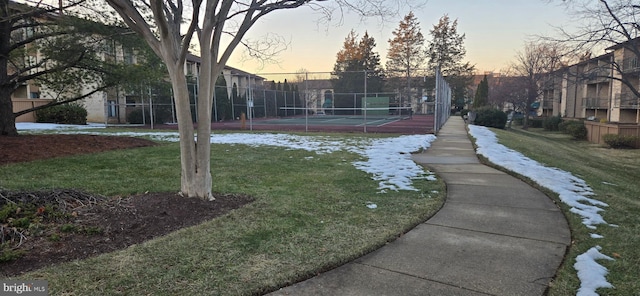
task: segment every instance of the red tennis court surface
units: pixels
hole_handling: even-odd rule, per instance
[[[243,126],[242,122],[238,120],[234,121],[220,122],[212,123],[212,130],[247,130],[270,131],[292,131],[328,132],[364,132],[364,127],[361,125],[314,125],[310,121],[307,126],[304,123],[287,125],[283,124],[270,124],[267,122],[274,119],[254,119],[252,125],[247,120]],[[399,120],[376,126],[372,125],[367,125],[366,130],[367,133],[387,133],[410,134],[433,134],[434,120],[433,115],[413,115],[412,118]]]

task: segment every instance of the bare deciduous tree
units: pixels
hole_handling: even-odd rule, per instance
[[[548,79],[548,75],[550,75],[555,71],[566,65],[563,61],[564,54],[561,45],[556,43],[530,42],[525,45],[524,50],[517,53],[516,60],[511,66],[512,71],[514,76],[518,76],[523,77],[524,83],[522,86],[526,95],[524,105],[526,106],[524,111],[525,113],[523,128],[527,130],[528,124],[529,110],[531,106],[541,94],[544,84]]]
[[[515,112],[525,113],[527,109],[527,95],[526,91],[527,81],[525,77],[521,76],[514,76],[509,73],[504,73],[507,75],[492,78],[489,82],[489,102],[492,106],[507,107]]]
[[[577,55],[583,56],[582,60],[590,57],[592,52],[609,51],[623,49],[624,53],[621,57],[613,55],[607,62],[600,61],[599,65],[583,73],[574,73],[578,78],[587,79],[602,78],[616,80],[625,85],[635,97],[640,97],[640,87],[637,75],[631,75],[628,70],[638,67],[638,61],[640,57],[640,26],[639,22],[640,14],[640,2],[636,0],[601,0],[597,1],[583,0],[566,0],[562,2],[572,14],[574,18],[574,24],[582,24],[575,30],[569,30],[558,28],[560,38],[546,38],[562,44],[568,47]]]
[[[364,17],[372,15],[386,15],[394,3],[390,1],[374,0],[370,1],[358,0],[353,1],[339,0],[328,6],[321,6],[318,1],[304,0],[235,0],[151,0],[145,1],[123,0],[107,0],[129,27],[143,37],[154,51],[167,66],[175,99],[180,138],[181,164],[181,193],[186,196],[212,199],[211,188],[212,182],[210,158],[211,110],[215,82],[234,50],[240,45],[247,31],[262,17],[279,10],[294,9],[305,5],[309,5],[321,12],[329,19],[337,11],[354,11]],[[201,98],[209,98],[198,100],[196,111],[199,124],[194,130],[183,64],[195,34],[202,60],[199,76],[199,93]],[[223,35],[231,37],[229,43],[223,43]],[[195,139],[193,131],[197,131]]]

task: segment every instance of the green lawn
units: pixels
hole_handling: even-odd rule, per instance
[[[349,261],[375,249],[433,215],[442,204],[445,194],[444,184],[440,181],[416,180],[413,185],[420,190],[378,193],[378,182],[352,165],[360,156],[352,152],[340,151],[326,154],[264,146],[258,147],[214,144],[212,150],[213,191],[224,193],[243,193],[255,197],[256,201],[224,216],[123,250],[84,260],[57,265],[26,274],[19,278],[48,280],[52,295],[247,295],[263,293],[295,282]],[[165,143],[159,146],[1,166],[0,187],[10,189],[74,188],[110,196],[147,192],[179,191],[179,148],[177,143]],[[331,137],[338,141],[355,135],[336,135]],[[368,202],[377,203],[376,210],[365,207]]]
[[[607,279],[616,288],[596,290],[601,295],[640,295],[640,219],[640,150],[614,150],[584,141],[571,140],[569,136],[556,132],[546,132],[539,129],[524,131],[519,128],[509,130],[493,130],[497,135],[500,143],[521,153],[547,166],[555,167],[567,171],[584,180],[595,192],[594,198],[608,204],[601,213],[606,221],[617,226],[599,225],[596,231],[587,229],[576,215],[571,213],[566,206],[562,206],[568,218],[572,231],[572,243],[565,261],[561,267],[549,295],[575,295],[579,286],[579,282],[574,268],[575,258],[597,244],[602,247],[602,253],[615,259],[614,261],[602,260],[597,262],[610,270]],[[589,234],[594,232],[603,235],[604,239],[591,238]]]

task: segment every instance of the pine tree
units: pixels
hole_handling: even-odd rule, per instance
[[[231,105],[231,107],[234,118],[239,118],[241,113],[245,111],[242,110],[238,110],[241,108],[236,108],[236,106],[240,104],[240,100],[237,83],[236,85],[235,81],[232,86]]]
[[[223,121],[232,118],[231,105],[231,101],[227,89],[226,80],[224,75],[220,75],[217,80],[214,93],[216,105],[215,106],[215,111],[217,111],[216,116],[217,120]]]
[[[286,78],[283,83],[283,88],[281,89],[285,92],[290,92],[291,90],[291,88]]]
[[[366,76],[367,93],[381,92],[384,87],[384,79],[383,70],[381,66],[379,54],[374,51],[376,44],[374,38],[365,33],[361,40],[357,40],[357,34],[352,30],[346,38],[342,49],[338,52],[336,63],[334,67],[332,83],[334,89],[336,93],[334,105],[335,107],[360,107],[360,99],[357,99],[354,106],[353,93],[360,94],[356,97],[362,97],[365,91],[365,72]]]
[[[366,31],[359,44],[359,50],[361,54],[361,66],[363,70],[366,70],[367,78],[367,92],[372,93],[381,92],[384,87],[384,77],[383,70],[380,63],[380,58],[378,53],[373,50],[376,45],[375,39],[369,36]]]
[[[398,76],[405,76],[407,89],[411,89],[411,77],[416,75],[415,72],[423,67],[425,58],[424,49],[424,37],[419,26],[419,24],[413,12],[409,12],[400,23],[398,28],[393,31],[394,38],[389,40],[389,50],[387,56],[386,68],[390,75],[400,77]]]
[[[489,89],[487,76],[485,75],[481,82],[480,82],[476,91],[473,103],[473,108],[476,109],[488,105],[488,101]]]
[[[356,39],[357,37],[356,33],[352,30],[346,38],[343,44],[343,48],[337,54],[337,59],[334,67],[332,83],[334,90],[339,94],[363,92],[364,84],[362,69],[359,62],[362,58],[362,57],[358,43]]]
[[[452,21],[445,14],[433,28],[430,32],[432,38],[428,45],[427,52],[429,69],[438,69],[443,73],[452,89],[452,94],[453,106],[461,110],[464,106],[467,95],[467,90],[472,81],[472,73],[475,67],[468,62],[463,62],[466,52],[464,45],[465,34],[459,35],[457,29],[457,20]]]

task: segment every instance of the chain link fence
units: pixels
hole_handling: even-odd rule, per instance
[[[338,77],[331,72],[277,73],[223,75],[215,87],[212,110],[212,122],[231,121],[243,118],[251,119],[288,117],[302,115],[325,114],[338,115],[348,113],[359,116],[366,107],[361,104],[366,100],[379,102],[381,98],[388,101],[389,112],[399,112],[403,115],[422,114],[431,114],[437,117],[435,129],[439,129],[448,116],[451,106],[451,91],[441,74],[437,73],[435,89],[428,86],[427,77],[413,77],[410,84],[412,88],[407,88],[406,80],[401,77],[393,77],[382,79],[371,77],[367,71],[357,71]],[[123,91],[110,93],[105,101],[105,124],[140,124],[149,125],[160,124],[171,124],[177,122],[175,107],[170,87],[166,85],[142,86],[136,91]],[[195,110],[199,98],[197,77],[191,77],[188,81],[189,97],[194,122],[198,122]]]

